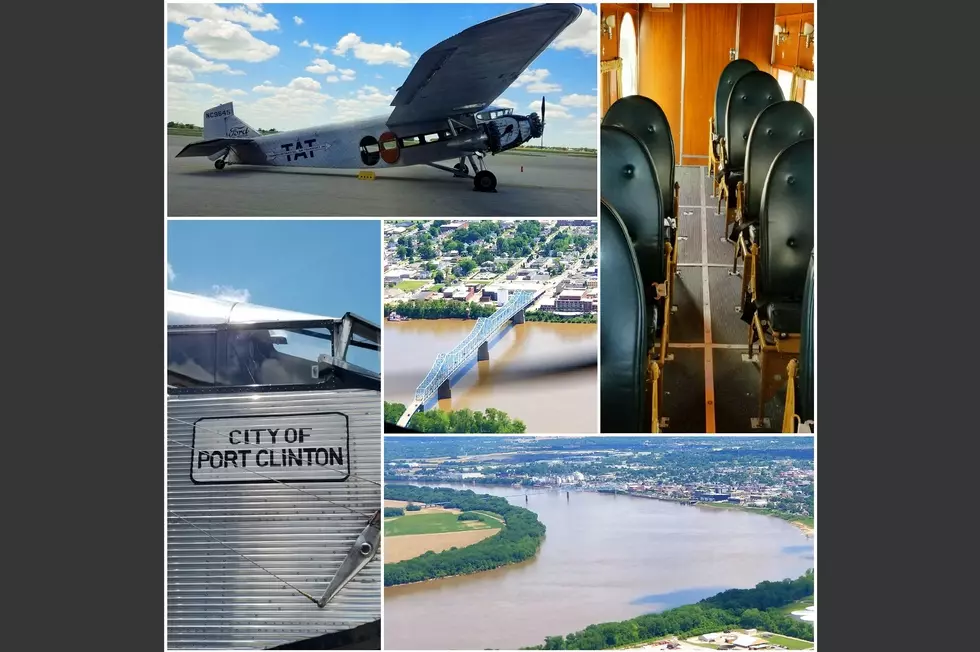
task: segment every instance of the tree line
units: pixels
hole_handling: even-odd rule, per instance
[[[686,638],[712,632],[729,631],[736,628],[753,628],[813,642],[813,625],[780,612],[779,608],[812,595],[814,590],[814,575],[812,569],[795,580],[787,579],[777,582],[761,582],[752,589],[734,589],[723,592],[694,604],[645,615],[625,621],[591,625],[580,631],[564,636],[547,636],[543,645],[523,649],[568,650],[584,650],[613,648],[671,636]]]
[[[398,517],[403,516],[405,512],[403,508],[384,507],[384,518],[394,517]]]
[[[484,571],[529,559],[537,553],[545,533],[545,527],[530,510],[511,505],[506,499],[466,490],[421,487],[412,485],[385,485],[385,499],[413,501],[426,504],[440,504],[444,507],[468,512],[479,510],[495,513],[504,519],[505,524],[499,533],[472,545],[462,548],[454,547],[439,553],[429,551],[421,556],[384,566],[384,586],[391,586]]]
[[[439,410],[419,411],[412,416],[408,424],[408,428],[424,433],[504,433],[517,434],[526,432],[526,425],[522,420],[510,418],[505,412],[492,408],[487,408],[484,412],[467,409],[448,411]],[[384,406],[385,422],[395,424],[407,408],[404,404],[385,401]]]
[[[476,303],[445,299],[431,299],[427,300],[412,300],[396,304],[384,304],[384,314],[395,312],[400,315],[414,319],[474,319],[491,316],[497,307],[492,303]],[[596,318],[594,314],[572,317],[566,317],[550,312],[537,310],[525,312],[525,320],[531,322],[596,323]]]

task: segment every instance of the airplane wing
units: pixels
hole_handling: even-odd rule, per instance
[[[562,3],[541,5],[506,14],[469,28],[431,48],[422,55],[391,103],[395,108],[387,122],[389,126],[445,119],[463,113],[472,113],[487,106],[509,87],[525,70],[583,11],[579,5]]]
[[[240,139],[236,138],[217,138],[208,140],[196,141],[185,146],[175,157],[209,157],[230,147],[234,149],[241,161],[254,164],[267,164],[266,157],[251,138]]]

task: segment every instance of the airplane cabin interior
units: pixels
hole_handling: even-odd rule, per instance
[[[814,432],[815,154],[816,78],[814,4],[728,4],[618,3],[600,5],[601,273],[603,312],[600,324],[602,432],[740,433],[747,432]]]

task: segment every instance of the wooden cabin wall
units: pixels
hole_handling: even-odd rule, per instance
[[[606,3],[600,5],[600,62],[611,61],[619,57],[620,41],[620,33],[624,15],[630,14],[637,32],[637,40],[639,44],[640,4],[632,3]],[[619,90],[616,86],[616,76],[613,72],[606,75],[602,75],[600,81],[600,116],[604,115],[606,111],[616,99],[619,99]],[[615,26],[611,38],[606,37],[601,30],[607,15],[614,15],[616,20]]]
[[[814,70],[813,54],[815,47],[814,43],[807,49],[805,41],[800,35],[803,24],[808,22],[815,26],[814,4],[776,4],[774,23],[785,26],[789,32],[789,36],[783,43],[775,45],[772,63],[774,68],[793,71],[796,66],[810,72]]]
[[[668,8],[652,8],[649,3],[639,5],[638,37],[640,53],[638,59],[638,92],[657,101],[664,110],[671,125],[678,164],[706,165],[708,160],[709,120],[713,112],[715,91],[721,72],[731,59],[730,50],[736,50],[737,56],[754,61],[761,70],[770,71],[776,4],[673,4]]]

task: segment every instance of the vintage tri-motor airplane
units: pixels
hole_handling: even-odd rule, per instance
[[[507,14],[473,26],[429,49],[422,55],[390,104],[395,108],[388,116],[262,135],[236,116],[231,101],[204,112],[203,140],[187,145],[176,157],[208,157],[219,171],[230,164],[352,169],[368,169],[425,164],[460,177],[473,178],[475,191],[493,192],[497,186],[496,176],[483,164],[486,153],[493,155],[519,146],[543,135],[545,120],[545,100],[542,96],[541,114],[515,115],[511,109],[491,105],[527,68],[581,13],[582,7],[572,4],[544,4]],[[459,159],[452,169],[436,162]]]

